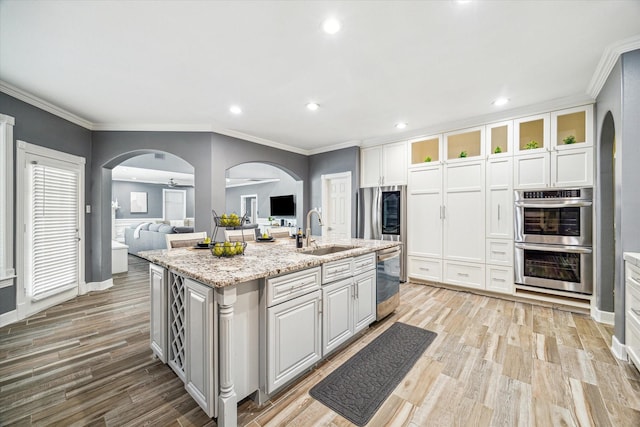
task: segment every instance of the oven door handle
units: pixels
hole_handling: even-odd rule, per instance
[[[578,202],[568,202],[570,201],[562,203],[536,203],[516,202],[515,205],[516,207],[535,208],[556,208],[577,207],[591,207],[593,202],[584,202],[586,201]]]
[[[585,247],[570,246],[558,245],[537,245],[522,243],[515,243],[515,247],[518,249],[531,250],[543,251],[554,252],[577,253],[584,254],[590,254],[593,252],[591,248]]]

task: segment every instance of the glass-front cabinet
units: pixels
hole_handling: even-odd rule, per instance
[[[513,154],[513,121],[505,121],[503,122],[495,123],[486,126],[486,151],[489,157],[498,156],[508,156]]]
[[[538,152],[544,151],[548,151],[550,144],[550,114],[547,113],[523,118],[514,120],[514,137],[516,148],[516,152],[522,154]]]
[[[433,136],[423,137],[412,140],[409,141],[409,167],[417,167],[427,165],[431,163],[437,163],[441,161],[442,143],[442,135],[435,135]]]
[[[470,128],[445,134],[445,140],[444,144],[447,161],[464,160],[469,158],[482,156],[484,153],[484,140],[485,126]]]
[[[558,150],[579,148],[593,145],[593,105],[587,105],[578,107],[557,111],[551,113],[551,138],[552,146]]]

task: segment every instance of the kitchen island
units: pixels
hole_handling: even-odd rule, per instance
[[[310,248],[296,249],[294,239],[277,239],[272,242],[249,242],[244,254],[228,258],[217,258],[207,249],[184,248],[141,252],[140,256],[150,261],[151,311],[151,348],[162,361],[168,364],[185,383],[185,388],[210,417],[217,418],[219,426],[232,426],[237,424],[237,401],[250,396],[261,405],[285,385],[291,382],[375,320],[375,252],[402,244],[398,242],[356,239],[333,240],[318,237]]]

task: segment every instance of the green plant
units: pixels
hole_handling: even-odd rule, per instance
[[[502,153],[502,151],[500,146],[496,146],[496,149],[495,147],[494,152],[495,154]]]
[[[461,158],[466,158],[467,156],[467,152],[465,151],[461,151],[460,155],[458,156]]]
[[[563,139],[563,143],[569,145],[569,144],[573,144],[577,141],[576,140],[574,135],[570,135]]]
[[[431,157],[427,156],[426,158],[425,156],[424,162],[430,162],[432,161]]]
[[[525,145],[525,149],[529,150],[530,149],[534,149],[539,148],[538,142],[534,140],[531,140],[530,142]]]

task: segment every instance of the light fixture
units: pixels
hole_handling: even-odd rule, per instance
[[[340,30],[341,26],[340,22],[337,19],[333,18],[329,18],[323,22],[322,29],[328,34],[335,34]]]
[[[408,124],[405,122],[398,122],[400,123],[396,123],[395,126],[398,129],[402,129],[406,128]]]
[[[309,102],[308,104],[307,102],[306,108],[312,111],[315,111],[319,109],[319,104],[313,102]]]
[[[502,106],[508,103],[510,99],[503,97],[495,99],[492,104],[496,106]]]
[[[240,114],[242,113],[242,109],[238,106],[236,105],[234,105],[230,107],[229,110],[232,114]]]

